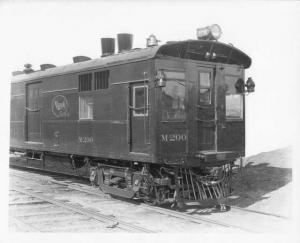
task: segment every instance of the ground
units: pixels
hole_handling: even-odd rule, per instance
[[[233,179],[233,194],[224,202],[231,205],[270,213],[288,217],[292,217],[292,184],[291,147],[262,153],[249,157],[244,160],[242,173],[236,173]],[[125,200],[116,200],[108,195],[102,195],[84,194],[78,191],[74,191],[64,188],[60,191],[55,183],[53,189],[48,183],[39,185],[46,188],[54,199],[70,203],[91,210],[115,217],[118,219],[146,227],[157,232],[208,233],[216,232],[221,234],[223,228],[216,225],[202,223],[197,225],[192,220],[187,221],[176,217],[158,212],[154,208],[145,208],[137,202],[130,203]],[[194,204],[187,204],[181,211],[189,215],[196,217],[200,217],[207,220],[214,220],[228,224],[233,225],[233,228],[228,228],[223,232],[239,232],[240,228],[256,232],[287,233],[290,229],[293,221],[268,215],[263,215],[247,211],[236,210],[233,206],[228,212],[221,212],[212,208],[207,208]],[[52,175],[39,175],[28,171],[23,173],[29,175],[29,180],[22,181],[19,183],[29,183],[31,176],[42,178],[47,181],[48,176],[50,180]],[[75,179],[70,181],[63,178],[64,182],[71,182],[76,185],[84,188],[91,189],[88,184],[77,183]],[[47,225],[47,230],[55,232],[55,228],[58,224]],[[37,186],[34,186],[35,190],[39,190]]]
[[[233,187],[234,191],[231,197],[228,198],[228,202],[232,205],[278,214],[284,215],[290,217],[292,216],[292,167],[291,156],[292,150],[289,146],[288,148],[279,149],[273,151],[260,153],[256,155],[248,157],[244,160],[244,167],[242,171],[242,175],[236,175],[233,182]]]

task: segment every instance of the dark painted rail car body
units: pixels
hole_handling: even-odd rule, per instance
[[[130,109],[130,89],[138,85],[149,85],[149,81],[145,80],[144,74],[140,70],[149,73],[149,68],[153,62],[152,60],[131,64],[125,64],[109,68],[110,76],[110,83],[108,89],[78,92],[78,75],[89,73],[89,71],[76,74],[66,74],[58,76],[41,78],[37,81],[19,82],[11,86],[14,93],[17,87],[25,93],[19,94],[12,93],[12,110],[16,111],[11,117],[12,121],[11,125],[12,143],[13,147],[17,147],[26,149],[41,150],[107,158],[130,160],[137,159],[150,162],[153,153],[149,141],[145,144],[140,135],[144,133],[143,118],[133,118]],[[93,111],[93,119],[79,119],[79,97],[88,97],[92,97],[94,106]],[[24,98],[29,87],[39,84],[39,91],[35,98],[36,104],[25,103],[29,106],[24,108]],[[32,131],[37,129],[37,125],[40,127],[39,132],[39,139],[31,139]],[[150,141],[149,124],[145,135]],[[149,88],[149,97],[151,97],[154,90]],[[95,69],[91,72],[92,74],[102,69]],[[18,99],[20,103],[15,105]],[[150,119],[146,118],[148,124]],[[57,110],[61,107],[62,111]],[[17,128],[18,132],[14,133]]]
[[[247,55],[232,46],[214,41],[190,41],[176,42],[144,49],[133,50],[96,59],[15,76],[12,82],[11,107],[11,150],[34,153],[62,155],[70,156],[73,167],[74,158],[81,158],[87,166],[80,173],[90,177],[92,164],[87,161],[96,161],[98,165],[97,182],[107,191],[112,182],[119,184],[116,194],[131,197],[137,193],[147,180],[145,175],[153,169],[151,181],[162,190],[167,185],[174,183],[167,175],[178,175],[179,184],[193,186],[194,198],[204,198],[212,190],[208,182],[206,189],[201,189],[196,174],[188,169],[197,168],[205,169],[229,164],[245,154],[245,110],[244,93],[238,92],[236,85],[238,80],[244,80],[244,69],[250,66],[251,60]],[[172,190],[174,199],[178,196],[174,191],[177,181],[170,189],[164,191],[164,198]],[[139,192],[148,200],[152,192],[149,188]],[[200,190],[195,192],[193,180]],[[45,161],[41,159],[44,164],[36,167],[46,168]],[[125,179],[127,191],[121,185]],[[215,56],[206,57],[208,52]],[[186,193],[183,186],[182,195]],[[161,198],[157,201],[165,201]]]
[[[182,162],[194,166],[199,165],[199,158],[197,155],[206,153],[221,152],[225,156],[231,156],[230,152],[244,156],[245,152],[245,115],[244,96],[238,94],[234,86],[238,79],[244,79],[244,70],[238,67],[230,65],[224,65],[186,60],[169,60],[159,59],[157,62],[157,69],[174,70],[185,73],[186,77],[185,95],[186,99],[186,116],[184,120],[164,120],[163,115],[159,111],[158,122],[158,126],[161,132],[159,135],[160,148],[162,157],[175,156],[178,158],[182,157]],[[240,117],[229,117],[226,113],[226,96],[239,95],[241,104]],[[201,78],[206,79],[209,83],[209,88],[211,93],[210,102],[203,101],[199,90],[201,90]],[[162,101],[160,91],[158,91],[158,102]],[[158,109],[164,106],[160,103]],[[176,152],[181,155],[176,156]],[[216,157],[211,160],[217,160]],[[219,160],[223,160],[227,157],[225,157]],[[170,159],[171,164],[173,159]]]

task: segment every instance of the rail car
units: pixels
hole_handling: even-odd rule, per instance
[[[88,177],[94,186],[98,186],[104,192],[126,198],[139,198],[150,204],[160,204],[171,202],[179,205],[186,201],[194,201],[205,202],[211,200],[218,200],[229,195],[231,191],[232,169],[237,159],[245,156],[245,95],[254,91],[255,84],[250,77],[245,83],[245,69],[251,66],[251,58],[236,47],[217,41],[222,33],[218,25],[197,29],[197,40],[172,41],[159,45],[155,35],[150,35],[145,48],[132,48],[133,35],[125,33],[117,35],[118,53],[115,53],[115,38],[101,38],[102,56],[96,59],[81,56],[73,57],[73,64],[57,67],[51,64],[42,64],[40,70],[33,70],[30,64],[26,64],[24,70],[13,72],[11,87],[11,102],[10,151],[22,153],[27,159],[14,161],[20,166],[30,167]]]

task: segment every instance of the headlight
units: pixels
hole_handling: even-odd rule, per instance
[[[205,27],[203,28],[198,28],[197,31],[197,37],[198,39],[207,40],[216,40],[220,38],[222,33],[222,31],[219,25],[215,24],[214,25]]]
[[[256,91],[255,90],[255,84],[251,77],[249,77],[246,82],[246,85],[245,85],[247,89],[247,91],[248,93]]]
[[[222,31],[219,25],[215,24],[211,26],[210,29],[211,34],[213,38],[217,40],[221,37],[222,33]]]
[[[209,36],[209,31],[208,27],[203,27],[205,28],[198,28],[197,31],[197,38],[200,39],[204,39]]]

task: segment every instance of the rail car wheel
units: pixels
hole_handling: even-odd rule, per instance
[[[155,186],[150,185],[149,188],[149,192],[148,192],[146,197],[144,198],[144,202],[148,205],[152,206],[156,206],[158,204],[157,195],[157,190]]]
[[[180,211],[181,210],[183,209],[185,204],[184,203],[183,201],[175,201],[171,206],[171,208],[173,208]]]
[[[99,185],[100,191],[101,189],[101,185],[105,184],[104,183],[104,179],[103,170],[102,168],[98,168],[97,171],[97,184]]]

